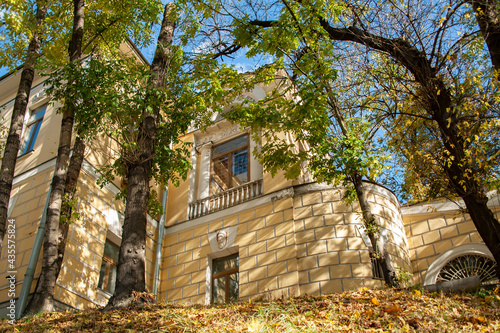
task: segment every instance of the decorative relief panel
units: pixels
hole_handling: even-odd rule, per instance
[[[199,136],[197,136],[197,147],[204,145],[210,142],[217,142],[236,134],[241,133],[241,130],[240,125],[236,124],[235,125],[231,125],[231,126],[212,133],[205,133]]]
[[[208,234],[209,241],[212,251],[213,252],[217,252],[234,246],[234,242],[236,237],[237,226],[234,226],[222,229],[215,232]]]

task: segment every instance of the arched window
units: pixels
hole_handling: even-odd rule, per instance
[[[493,260],[485,256],[476,254],[467,254],[458,257],[448,262],[439,272],[436,281],[437,283],[460,279],[475,276],[479,276],[482,284],[490,284],[497,283],[498,279],[496,276],[496,262]]]
[[[465,278],[473,276],[479,276],[483,284],[498,283],[498,279],[496,276],[496,262],[485,244],[475,243],[463,245],[449,250],[437,257],[430,266],[425,277],[424,285],[429,285],[437,283]]]

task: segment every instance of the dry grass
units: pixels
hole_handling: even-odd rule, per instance
[[[361,287],[360,291],[310,297],[304,297],[264,302],[239,302],[224,306],[186,306],[167,304],[148,305],[140,308],[126,309],[103,313],[97,309],[80,312],[50,313],[20,320],[13,327],[6,320],[0,321],[0,331],[13,332],[201,332],[339,332],[347,331],[352,332],[490,332],[500,332],[500,298],[496,292],[479,293],[475,294],[450,295],[422,292],[418,290],[401,291],[393,290],[369,290]]]

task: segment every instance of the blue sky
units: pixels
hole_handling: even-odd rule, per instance
[[[222,61],[226,63],[234,65],[239,71],[244,72],[252,71],[255,67],[256,63],[260,62],[255,59],[249,59],[245,57],[246,50],[240,50],[232,57],[224,57]],[[146,47],[139,48],[141,52],[150,63],[153,58],[155,49],[156,47],[156,43],[152,43],[152,44]],[[8,68],[4,67],[0,67],[0,77],[8,73],[9,72]]]

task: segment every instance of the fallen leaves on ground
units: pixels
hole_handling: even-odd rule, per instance
[[[0,332],[182,332],[340,332],[415,332],[494,332],[500,330],[500,302],[490,296],[465,294],[457,295],[447,295],[410,290],[406,291],[389,290],[370,290],[362,287],[359,291],[309,297],[309,296],[271,301],[261,301],[239,302],[228,305],[212,306],[164,304],[148,305],[140,308],[124,309],[103,313],[98,309],[79,312],[69,312],[45,314],[17,321],[14,326],[9,324],[7,320],[0,321]]]

